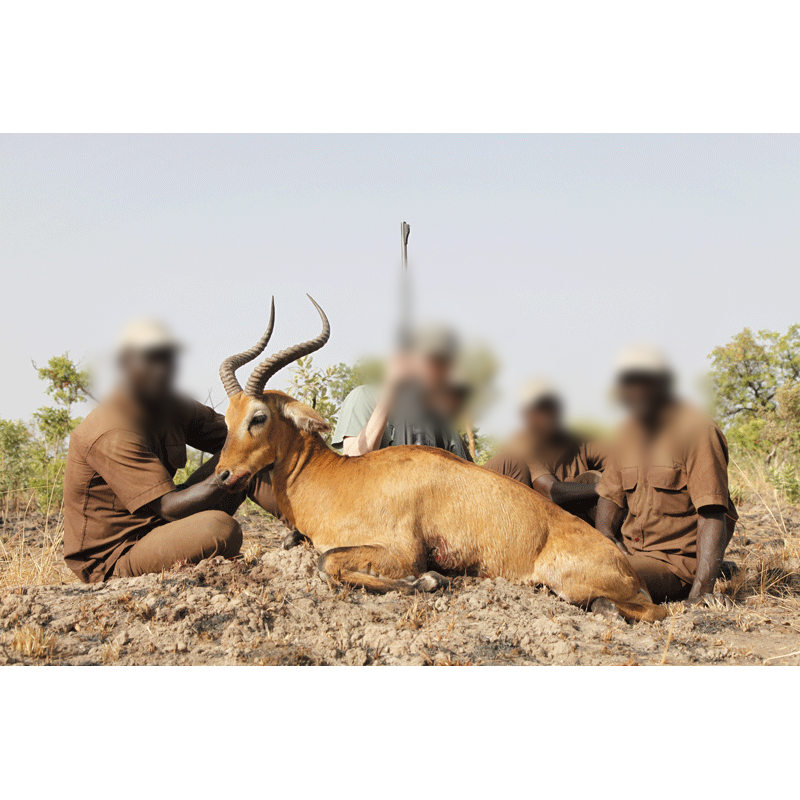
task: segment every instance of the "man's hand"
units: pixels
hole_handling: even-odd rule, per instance
[[[174,491],[170,491],[147,506],[153,514],[169,522],[184,518],[196,513],[218,507],[229,493],[218,481],[213,471],[210,475],[191,485],[185,484]]]
[[[399,352],[390,358],[387,364],[384,385],[384,391],[390,392],[393,397],[400,388],[415,377],[415,367],[413,358],[409,353]]]
[[[614,502],[603,497],[599,497],[597,506],[596,525],[597,530],[607,538],[620,549],[620,551],[626,555],[631,555],[624,542],[619,536],[622,522],[624,515],[624,510],[617,506]]]
[[[720,573],[725,549],[727,545],[727,534],[724,510],[713,506],[699,509],[697,550],[698,560],[696,575],[686,605],[694,605],[705,601],[706,596],[712,596],[715,582]]]
[[[683,603],[689,608],[703,606],[714,609],[723,610],[729,610],[733,608],[733,602],[729,596],[721,593],[708,593],[700,596],[690,597]]]

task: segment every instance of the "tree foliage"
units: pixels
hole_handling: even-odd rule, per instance
[[[755,418],[778,411],[779,391],[800,382],[800,325],[796,324],[790,327],[785,334],[764,330],[756,332],[746,328],[734,337],[728,344],[715,348],[711,354],[712,368],[711,374],[718,411],[725,420],[744,417]]]
[[[785,334],[766,330],[755,332],[746,327],[727,344],[716,348],[711,354],[712,368],[710,375],[717,413],[725,428],[732,446],[763,456],[767,462],[796,460],[800,454],[800,325],[791,325]]]
[[[52,406],[43,406],[33,413],[33,425],[29,426],[19,421],[0,420],[0,485],[4,508],[35,503],[46,512],[60,506],[63,493],[63,477],[68,436],[81,420],[72,416],[72,406],[77,402],[92,398],[90,387],[90,372],[71,360],[68,353],[51,358],[45,367],[34,366],[40,379],[45,383],[45,391],[56,403]]]
[[[341,363],[330,366],[324,370],[314,365],[312,356],[307,356],[296,361],[291,368],[287,391],[293,397],[312,406],[327,420],[333,430],[336,424],[339,411],[344,400],[353,389],[360,385],[379,381],[381,367],[376,361],[362,360],[351,366]]]

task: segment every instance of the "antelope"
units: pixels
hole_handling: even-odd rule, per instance
[[[263,353],[274,328],[274,299],[267,331],[252,348],[223,360],[219,373],[230,401],[225,417],[229,431],[216,470],[217,480],[230,492],[240,491],[257,472],[268,470],[279,507],[295,528],[307,536],[320,554],[317,571],[331,586],[341,582],[378,592],[434,591],[450,584],[444,573],[499,577],[518,583],[543,585],[568,602],[607,615],[651,621],[665,618],[667,610],[653,603],[643,583],[619,548],[596,530],[524,485],[438,449],[421,446],[398,446],[351,458],[332,451],[321,436],[331,428],[316,410],[281,391],[265,391],[266,382],[282,368],[322,347],[330,337],[330,325],[322,308],[309,296],[322,321],[322,332],[315,338],[284,350],[257,364],[243,390],[234,372]]]

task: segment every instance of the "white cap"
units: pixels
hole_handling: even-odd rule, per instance
[[[430,358],[439,358],[453,361],[459,354],[459,342],[457,334],[451,329],[442,325],[430,324],[416,329],[412,336],[412,346],[420,355]]]
[[[615,372],[618,380],[626,375],[635,374],[667,377],[672,374],[672,370],[663,352],[654,346],[648,345],[638,345],[627,348],[621,352],[617,358],[615,366]]]
[[[117,343],[117,350],[119,354],[131,350],[143,352],[147,351],[171,349],[180,349],[180,344],[167,327],[159,321],[154,319],[142,319],[129,322],[120,332]]]
[[[553,383],[543,378],[530,380],[524,384],[519,394],[519,400],[520,408],[523,410],[534,406],[545,400],[554,400],[558,402],[561,400],[560,393]]]

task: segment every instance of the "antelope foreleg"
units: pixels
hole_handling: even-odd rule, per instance
[[[380,546],[369,545],[337,548],[330,549],[321,556],[318,565],[319,574],[330,586],[340,582],[365,588],[372,591],[383,593],[394,591],[409,593],[416,591],[433,591],[449,585],[449,580],[440,574],[433,572],[421,573],[415,565]]]

